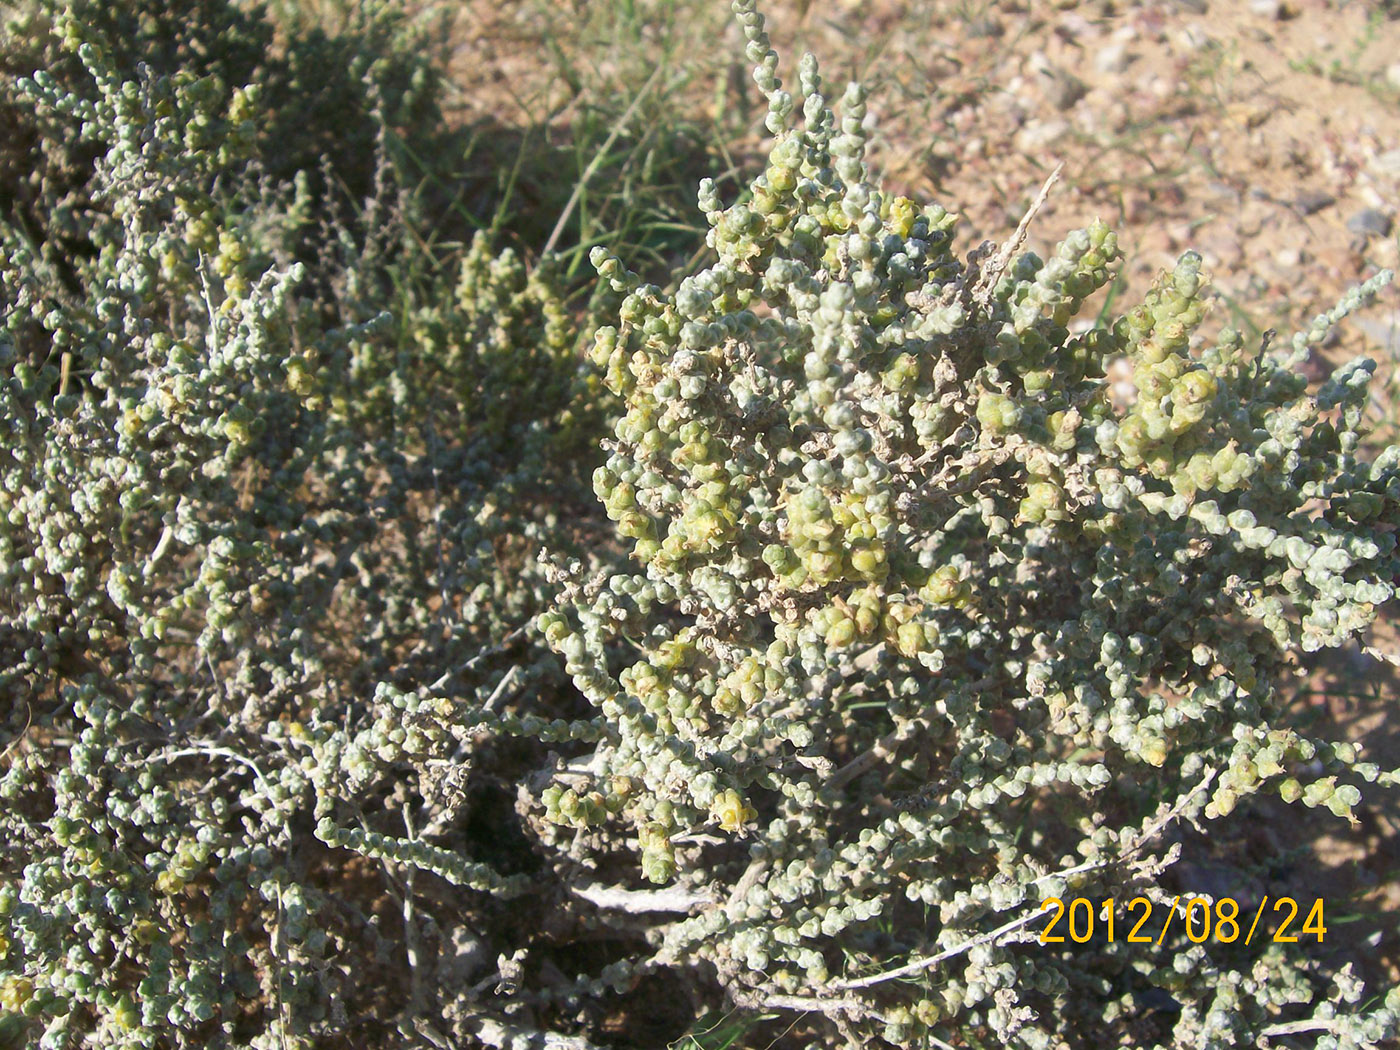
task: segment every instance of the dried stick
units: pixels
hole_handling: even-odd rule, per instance
[[[1052,172],[1018,225],[1012,237],[999,248],[982,270],[972,294],[974,301],[984,308],[988,306],[997,283],[1014,255],[1024,245],[1031,222],[1044,205],[1052,188],[1059,178],[1063,167],[1061,163]]]

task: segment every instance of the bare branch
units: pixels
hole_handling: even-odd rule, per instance
[[[1291,1022],[1281,1023],[1270,1026],[1261,1031],[1256,1044],[1264,1050],[1269,1050],[1271,1037],[1291,1035],[1314,1031],[1323,1031],[1334,1032],[1342,1030],[1344,1019],[1339,1018],[1329,1019],[1314,1018]]]
[[[1012,237],[999,248],[983,269],[972,294],[974,301],[985,308],[989,304],[997,283],[1015,254],[1024,245],[1031,222],[1044,205],[1052,188],[1059,178],[1063,167],[1061,163],[1051,173],[1022,219]]]
[[[979,945],[995,941],[1028,925],[1036,919],[1046,917],[1049,913],[1037,908],[993,930],[929,957],[915,960],[895,969],[859,978],[833,982],[832,987],[839,990],[848,990],[868,987],[914,974],[933,967],[941,962],[965,952]]]
[[[671,886],[653,890],[635,890],[593,883],[568,887],[573,894],[601,909],[637,914],[652,912],[670,912],[687,913],[700,906],[714,903],[713,897],[678,886]]]

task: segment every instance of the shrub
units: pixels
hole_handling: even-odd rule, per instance
[[[1277,945],[1194,944],[1178,921],[1161,946],[1037,944],[1046,896],[1151,900],[1165,916],[1174,824],[1216,822],[1263,793],[1352,817],[1363,784],[1398,778],[1289,724],[1279,678],[1297,655],[1354,640],[1394,593],[1400,448],[1361,455],[1370,361],[1347,364],[1313,392],[1295,369],[1310,346],[1390,278],[1379,274],[1277,354],[1228,332],[1206,345],[1206,278],[1189,253],[1123,319],[1074,322],[1119,260],[1114,236],[1102,223],[1070,235],[1047,262],[1011,242],[953,255],[954,216],[883,192],[864,168],[864,94],[849,87],[837,121],[809,57],[791,98],[751,0],[735,4],[776,138],[764,171],[736,204],[700,187],[715,263],[663,291],[595,252],[617,322],[597,329],[587,374],[552,263],[445,240],[394,143],[436,133],[436,77],[390,8],[372,5],[359,35],[274,37],[258,7],[29,2],[7,23],[0,159],[0,834],[0,1046],[585,1045],[576,1034],[668,974],[707,1004],[713,982],[739,1009],[824,1015],[847,1043],[1219,1046],[1312,1032],[1319,1047],[1381,1046],[1400,1030],[1400,991],[1367,1000],[1357,977]],[[600,460],[593,487],[615,530],[589,550],[580,478]],[[300,100],[311,67],[333,69],[325,95]]]
[[[77,54],[80,40],[100,46],[113,75],[133,82],[142,68],[155,76],[192,80],[208,98],[207,116],[183,129],[178,148],[210,178],[209,162],[218,149],[239,151],[239,161],[219,166],[223,195],[232,201],[255,199],[260,180],[276,186],[302,179],[304,198],[318,206],[298,218],[309,226],[332,215],[337,204],[363,201],[373,191],[378,143],[387,128],[415,155],[433,156],[435,138],[441,138],[440,82],[427,37],[410,29],[398,9],[380,2],[362,6],[343,33],[331,35],[316,28],[280,35],[260,5],[240,6],[224,0],[128,0],[122,2],[26,0],[9,10],[0,24],[0,104],[0,203],[51,264],[63,268],[99,249],[106,235],[119,236],[119,218],[90,186],[95,164],[107,147],[101,128],[82,127],[61,111],[36,110],[14,86],[38,69],[67,100],[97,101],[96,85]],[[225,120],[236,126],[235,141],[229,142]]]
[[[596,712],[597,750],[564,770],[542,796],[552,823],[589,832],[556,843],[588,867],[625,850],[652,883],[673,883],[710,903],[657,932],[654,954],[613,965],[592,988],[662,967],[705,963],[742,1007],[825,1012],[852,1042],[876,1032],[897,1046],[946,1045],[960,1031],[1022,1048],[1073,1045],[1243,1046],[1286,1031],[1321,1031],[1317,1046],[1376,1046],[1400,1031],[1400,990],[1362,1011],[1360,982],[1283,950],[1189,943],[1179,922],[1165,946],[1036,944],[1044,898],[1153,899],[1161,916],[1172,900],[1156,882],[1175,857],[1161,835],[1175,821],[1215,821],[1260,792],[1351,816],[1362,782],[1396,782],[1349,747],[1314,740],[1287,724],[1278,679],[1295,655],[1354,640],[1395,592],[1400,447],[1366,460],[1358,454],[1371,360],[1348,363],[1313,393],[1295,367],[1311,345],[1391,278],[1380,273],[1275,354],[1228,330],[1211,346],[1194,335],[1207,309],[1200,257],[1187,253],[1127,316],[1087,327],[1072,325],[1088,298],[1110,281],[1120,252],[1103,223],[1070,234],[1047,261],[1019,248],[1024,235],[955,258],[953,214],[883,192],[863,165],[865,94],[852,84],[834,116],[811,55],[802,60],[798,97],[785,91],[753,0],[736,7],[775,138],[766,167],[743,200],[725,208],[708,182],[699,191],[717,261],[669,291],[641,283],[601,249],[594,263],[623,299],[615,324],[598,329],[593,356],[625,408],[593,485],[631,556],[600,574],[571,569],[565,598],[540,624]],[[1120,360],[1131,374],[1131,397],[1116,402],[1107,373]],[[1136,1005],[1152,994],[1172,1005],[1152,1020]]]
[[[0,711],[6,733],[0,816],[0,1036],[33,1045],[293,1047],[354,1026],[387,1026],[422,1009],[422,989],[389,973],[379,882],[324,843],[410,861],[501,897],[520,891],[522,874],[498,872],[464,854],[468,777],[472,726],[486,719],[516,728],[515,697],[524,691],[547,714],[554,672],[522,641],[549,588],[535,560],[540,543],[566,544],[579,466],[596,442],[569,319],[548,274],[479,239],[447,265],[385,245],[419,243],[403,224],[412,202],[380,150],[369,205],[320,245],[319,300],[301,301],[305,269],[281,254],[300,248],[301,208],[325,202],[255,173],[260,130],[296,112],[265,113],[255,90],[189,68],[119,67],[101,31],[69,16],[56,27],[65,75],[37,73],[16,89],[47,141],[68,145],[81,128],[93,168],[71,182],[87,203],[49,216],[81,251],[56,263],[57,225],[37,244],[18,205],[0,223]],[[411,689],[431,690],[433,714],[457,735],[420,727]],[[478,924],[490,898],[473,894],[455,913]],[[211,25],[244,17],[219,6]]]

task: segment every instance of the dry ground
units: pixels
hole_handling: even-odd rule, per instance
[[[1266,326],[1304,323],[1363,275],[1397,264],[1396,241],[1386,234],[1400,199],[1400,22],[1377,3],[1339,0],[1046,3],[1040,2],[833,0],[825,4],[776,0],[762,6],[789,74],[803,49],[819,56],[833,95],[853,76],[870,86],[870,113],[876,129],[873,163],[891,189],[940,202],[963,215],[965,239],[998,238],[1011,229],[1050,170],[1063,163],[1063,183],[1037,218],[1030,245],[1042,252],[1064,233],[1099,216],[1120,231],[1129,296],[1186,248],[1199,249],[1216,278],[1222,320]],[[694,116],[714,124],[741,168],[750,168],[762,140],[751,132],[758,105],[723,0],[610,0],[473,2],[455,16],[453,72],[465,116],[529,122],[546,114],[561,127],[605,85],[634,90],[657,61],[690,69],[689,81],[677,88]],[[1345,346],[1395,350],[1395,297],[1342,337]]]

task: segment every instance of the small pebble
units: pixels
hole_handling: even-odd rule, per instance
[[[1347,220],[1346,225],[1347,230],[1360,236],[1386,237],[1392,229],[1392,221],[1389,216],[1377,209],[1368,208],[1354,214]]]
[[[1354,320],[1355,326],[1376,349],[1383,351],[1390,355],[1400,354],[1400,315],[1392,314],[1378,318],[1358,315]]]
[[[1047,100],[1056,108],[1062,111],[1072,108],[1087,92],[1087,86],[1076,77],[1065,71],[1052,67],[1047,72],[1044,89]]]
[[[1121,73],[1126,69],[1133,59],[1124,45],[1119,43],[1114,43],[1104,47],[1096,53],[1094,63],[1098,72],[1106,74]]]
[[[1368,168],[1376,174],[1384,176],[1400,177],[1400,149],[1391,149],[1371,157],[1367,164]]]
[[[1017,135],[1016,140],[1017,148],[1026,153],[1034,154],[1054,144],[1070,132],[1071,128],[1068,122],[1062,120],[1034,121],[1028,122]]]
[[[1283,5],[1280,0],[1251,0],[1250,9],[1256,16],[1270,20],[1279,20],[1283,13]]]
[[[1304,191],[1295,198],[1293,204],[1295,209],[1303,216],[1310,216],[1326,208],[1335,203],[1336,199],[1333,195],[1320,191]]]
[[[1054,29],[1055,35],[1068,42],[1072,42],[1083,37],[1089,37],[1097,34],[1097,28],[1081,14],[1072,11],[1065,15]]]
[[[1400,89],[1400,62],[1396,62],[1388,66],[1385,73],[1385,77],[1388,84],[1393,88]]]
[[[1192,53],[1202,50],[1210,41],[1210,37],[1202,26],[1193,23],[1180,28],[1174,35],[1174,43],[1182,52]]]
[[[1196,14],[1205,14],[1208,10],[1208,5],[1207,0],[1175,0],[1176,6],[1181,9]]]

